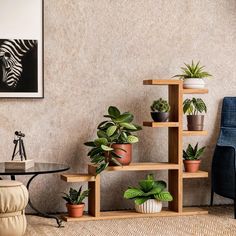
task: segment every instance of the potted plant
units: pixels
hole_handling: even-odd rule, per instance
[[[143,129],[138,125],[132,123],[134,116],[129,112],[121,113],[117,107],[111,106],[108,109],[108,115],[104,115],[104,117],[109,119],[102,122],[98,125],[98,129],[97,134],[98,138],[93,141],[87,142],[86,141],[85,145],[91,147],[91,149],[88,154],[90,158],[92,163],[97,164],[96,174],[99,174],[110,165],[129,165],[132,159],[132,144],[137,143],[139,140],[137,136],[132,134],[132,133]]]
[[[129,187],[124,193],[124,198],[127,199],[133,199],[135,203],[135,208],[137,212],[144,213],[153,213],[160,212],[162,208],[162,202],[165,201],[172,201],[173,199],[172,195],[167,191],[165,191],[166,185],[167,184],[163,181],[158,181],[154,180],[153,174],[149,174],[145,180],[143,180],[139,181],[139,186],[137,187]]]
[[[186,172],[192,172],[190,173],[197,172],[199,169],[201,161],[200,158],[203,153],[206,147],[198,148],[198,143],[197,143],[194,148],[189,144],[186,150],[187,151],[183,150],[183,156],[184,162],[183,160],[185,171]]]
[[[153,101],[153,102],[150,108],[151,108],[151,115],[152,119],[156,122],[164,122],[168,121],[169,115],[170,107],[169,103],[161,98],[160,99]]]
[[[184,63],[186,67],[181,67],[183,74],[176,75],[173,77],[178,77],[181,79],[183,79],[183,87],[187,89],[198,89],[203,88],[205,87],[205,83],[203,79],[204,78],[211,77],[212,75],[205,71],[203,71],[203,68],[206,66],[200,66],[200,60],[199,62],[195,64],[192,60],[192,64],[188,64]]]
[[[191,99],[185,99],[185,101],[183,103],[183,110],[184,114],[187,114],[187,126],[189,131],[202,131],[204,126],[204,115],[200,115],[199,113],[207,112],[207,108],[205,103],[204,102],[201,98],[193,98]]]
[[[81,186],[78,191],[72,188],[70,188],[69,193],[64,193],[64,196],[62,197],[67,203],[66,205],[68,212],[69,217],[81,217],[83,214],[85,203],[84,205],[83,201],[87,196],[88,198],[89,189],[82,192],[82,186]]]

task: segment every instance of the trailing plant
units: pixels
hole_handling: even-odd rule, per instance
[[[186,160],[199,160],[204,151],[206,147],[205,146],[201,148],[198,148],[198,143],[197,143],[194,148],[190,145],[192,144],[189,144],[186,150],[183,150],[183,159]]]
[[[207,108],[205,102],[200,98],[193,98],[191,99],[185,99],[185,101],[183,103],[183,110],[184,114],[193,115],[198,115],[200,113],[207,112]]]
[[[200,66],[200,61],[198,61],[198,63],[195,64],[192,60],[192,62],[193,63],[189,64],[184,63],[186,67],[181,67],[183,74],[179,74],[172,77],[179,77],[180,79],[197,78],[202,78],[211,77],[212,75],[205,71],[203,71],[203,68],[206,66]]]
[[[88,197],[89,191],[89,189],[84,191],[82,191],[82,186],[81,186],[78,191],[72,188],[70,188],[69,193],[64,193],[64,197],[63,195],[62,197],[68,204],[75,205],[83,204],[83,200],[87,197]]]
[[[109,118],[109,120],[104,121],[99,124],[97,128],[98,128],[97,134],[98,138],[93,141],[86,142],[85,145],[91,147],[91,149],[88,153],[92,163],[97,165],[96,170],[97,175],[107,168],[110,162],[112,162],[118,165],[122,165],[115,159],[122,158],[122,156],[115,153],[116,149],[112,148],[112,144],[119,143],[117,144],[131,143],[129,144],[137,143],[139,140],[137,136],[131,134],[142,129],[139,125],[133,124],[132,122],[134,118],[133,114],[127,112],[121,113],[118,108],[112,106],[108,107],[108,114],[103,116],[106,118]]]
[[[150,106],[152,107],[150,107],[153,112],[155,111],[162,112],[168,112],[170,111],[170,107],[169,103],[165,100],[161,98],[152,102],[154,103]]]
[[[148,174],[146,179],[144,180],[139,181],[139,186],[137,187],[129,187],[124,193],[124,198],[127,199],[133,199],[135,203],[135,204],[140,205],[150,199],[155,199],[159,201],[172,201],[173,199],[172,195],[167,191],[165,191],[166,185],[167,184],[163,181],[158,181],[154,180],[154,178],[153,174]]]

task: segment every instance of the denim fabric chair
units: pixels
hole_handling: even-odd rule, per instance
[[[225,97],[223,100],[222,110],[221,117],[221,123],[220,134],[216,146],[213,157],[212,164],[212,180],[211,201],[211,205],[213,204],[213,200],[214,192],[224,197],[229,198],[234,200],[234,216],[236,219],[236,185],[235,187],[236,181],[236,164],[235,160],[236,140],[236,97]]]

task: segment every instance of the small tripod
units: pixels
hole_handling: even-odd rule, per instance
[[[15,135],[16,135],[13,141],[13,142],[15,145],[12,157],[12,161],[14,160],[15,156],[19,153],[21,160],[21,161],[26,160],[27,160],[25,149],[23,141],[23,139],[21,138],[25,137],[25,133],[24,135],[21,131],[15,131]],[[19,142],[19,151],[16,152],[16,151],[18,144]]]

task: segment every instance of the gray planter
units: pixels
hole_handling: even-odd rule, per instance
[[[202,131],[204,127],[204,115],[187,115],[187,124],[188,122],[187,126],[189,131]]]
[[[167,122],[169,117],[169,112],[151,112],[152,119],[156,122]]]

